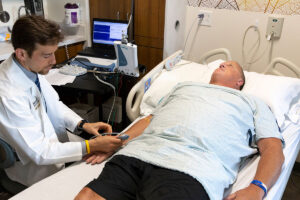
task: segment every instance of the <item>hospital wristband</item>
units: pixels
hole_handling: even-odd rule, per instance
[[[250,183],[253,184],[261,188],[264,192],[264,196],[268,195],[267,194],[267,186],[265,184],[258,180],[254,180]]]
[[[86,150],[88,155],[90,152],[90,148],[88,140],[85,140],[86,146]]]

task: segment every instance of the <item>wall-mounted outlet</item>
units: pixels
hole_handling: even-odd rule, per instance
[[[269,17],[268,20],[266,36],[268,38],[272,37],[273,38],[280,38],[282,30],[284,19],[283,17]]]
[[[211,26],[212,20],[211,22],[212,15],[212,11],[202,10],[200,10],[199,15],[203,14],[204,16],[204,18],[202,19],[198,19],[203,21],[200,21],[200,25],[205,26]]]

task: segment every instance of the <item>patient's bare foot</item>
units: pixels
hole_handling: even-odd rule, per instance
[[[92,190],[90,188],[86,187],[84,187],[75,198],[74,200],[105,200],[104,198],[100,196]]]

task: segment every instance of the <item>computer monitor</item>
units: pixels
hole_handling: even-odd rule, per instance
[[[100,19],[94,18],[93,21],[92,41],[93,47],[94,47],[106,45],[113,45],[115,40],[121,40],[122,38],[122,33],[127,34],[127,21]]]

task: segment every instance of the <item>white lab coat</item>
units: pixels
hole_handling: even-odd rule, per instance
[[[82,119],[79,116],[61,102],[57,93],[42,75],[39,75],[40,84],[42,89],[43,99],[37,87],[33,81],[29,79],[13,60],[12,56],[0,65],[0,137],[10,144],[16,151],[20,161],[16,162],[15,165],[5,170],[10,179],[14,180],[28,186],[58,171],[63,168],[65,162],[77,161],[82,158],[82,144],[79,142],[69,142],[63,143],[59,142],[58,138],[56,133],[65,132],[66,128],[72,131],[76,128],[77,123]],[[46,111],[44,101],[46,101],[47,113]]]

